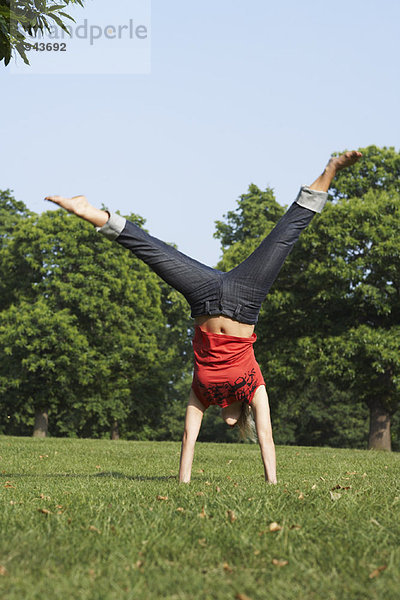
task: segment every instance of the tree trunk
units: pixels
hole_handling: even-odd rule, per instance
[[[48,409],[36,409],[35,414],[35,421],[33,433],[33,437],[38,437],[43,438],[47,436],[48,430]]]
[[[390,419],[390,414],[383,406],[379,400],[375,400],[369,405],[370,411],[370,423],[368,449],[371,449],[391,451]]]
[[[118,422],[119,421],[115,420],[112,425],[111,430],[111,440],[119,440],[120,438],[119,433],[119,429]]]

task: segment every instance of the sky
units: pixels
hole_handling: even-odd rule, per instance
[[[238,197],[253,183],[261,188],[272,187],[280,204],[290,204],[302,183],[310,183],[320,173],[332,152],[371,145],[399,147],[400,127],[400,38],[398,34],[400,3],[393,0],[337,0],[334,4],[314,0],[269,2],[265,0],[207,0],[186,2],[171,0],[119,0],[86,0],[86,7],[73,10],[78,25],[87,17],[89,24],[117,26],[128,21],[147,27],[147,39],[100,39],[95,42],[70,40],[70,53],[32,53],[32,70],[23,68],[20,60],[8,67],[0,66],[0,189],[13,189],[15,197],[37,213],[53,208],[42,199],[53,194],[69,196],[85,194],[93,204],[126,214],[135,213],[144,217],[150,233],[164,240],[176,243],[181,251],[213,267],[220,257],[219,241],[213,238],[216,220],[235,208]]]

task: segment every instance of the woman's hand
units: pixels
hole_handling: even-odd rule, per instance
[[[56,195],[54,196],[49,196],[45,197],[45,200],[49,201],[63,208],[69,212],[89,222],[97,227],[101,227],[106,224],[110,216],[108,212],[96,208],[90,204],[85,196],[81,195],[71,198],[67,198]]]

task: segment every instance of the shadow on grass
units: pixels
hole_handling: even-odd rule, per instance
[[[153,481],[176,480],[179,478],[175,475],[163,476],[144,476],[140,475],[134,476],[126,475],[119,472],[102,472],[89,474],[77,473],[45,473],[41,474],[35,473],[3,473],[1,473],[1,478],[47,477],[45,478],[106,478],[125,479],[137,481]]]

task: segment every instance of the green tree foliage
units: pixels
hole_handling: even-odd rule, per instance
[[[51,31],[51,27],[55,25],[59,27],[68,33],[68,29],[65,23],[65,19],[75,21],[72,17],[63,11],[70,5],[78,5],[83,6],[83,0],[0,0],[0,62],[4,60],[5,65],[8,65],[14,53],[18,53],[26,64],[30,64],[25,52],[26,40],[26,35],[34,36],[39,32],[43,33]]]
[[[1,392],[4,411],[12,417],[9,427],[23,419],[22,412],[26,409],[26,426],[31,425],[31,416],[38,406],[50,408],[50,433],[57,435],[103,436],[108,433],[113,423],[118,422],[122,435],[138,439],[155,437],[179,376],[171,376],[177,366],[181,378],[186,359],[181,353],[188,343],[187,308],[157,277],[149,268],[124,249],[98,235],[92,226],[61,211],[50,211],[39,216],[30,215],[16,222],[13,232],[1,248],[2,264],[8,278],[9,293],[1,314],[3,327],[0,342],[2,388]],[[53,362],[49,361],[56,336],[67,339],[70,346],[68,351],[65,343]],[[58,378],[70,378],[69,395],[60,384]],[[29,330],[36,343],[24,343],[25,332]],[[178,330],[185,321],[187,331],[179,335]],[[143,225],[143,220],[131,214],[130,219]],[[17,371],[25,384],[15,383]],[[63,333],[69,326],[72,334],[68,337]],[[7,376],[11,369],[14,374],[11,382]],[[40,365],[42,371],[35,370],[30,365]],[[44,370],[43,360],[47,360],[48,371]],[[81,370],[91,373],[83,378]],[[30,385],[34,392],[28,393]],[[16,342],[19,334],[21,343]],[[17,391],[19,400],[15,402]]]
[[[225,250],[238,242],[245,242],[249,239],[258,240],[262,240],[265,234],[266,229],[277,222],[284,212],[282,206],[276,202],[272,188],[268,188],[264,191],[260,190],[255,184],[250,184],[247,194],[242,194],[237,201],[237,207],[235,211],[230,211],[224,216],[225,222],[221,221],[216,221],[216,231],[213,236],[220,240],[222,249]]]
[[[251,184],[246,194],[241,195],[237,202],[237,207],[235,211],[230,211],[224,216],[225,221],[217,221],[214,237],[220,240],[223,256],[217,267],[221,270],[228,271],[244,260],[253,251],[284,213],[283,207],[276,202],[272,188],[268,188],[264,191],[260,190],[255,184]]]
[[[15,268],[6,251],[6,248],[11,239],[15,228],[21,219],[25,218],[31,215],[30,211],[26,207],[23,202],[16,200],[12,195],[12,190],[0,191],[0,292],[0,311],[4,307],[9,305],[14,295],[15,290],[14,286],[25,280],[26,273],[22,272],[16,274]]]
[[[352,390],[355,399],[365,401],[370,409],[370,447],[390,449],[390,415],[397,410],[400,397],[400,213],[400,195],[389,189],[385,191],[370,190],[361,198],[343,198],[326,210],[309,233],[304,235],[302,250],[310,257],[303,277],[308,291],[313,293],[309,305],[315,329],[308,339],[304,339],[301,352],[308,352],[313,364],[314,377],[324,376]]]
[[[277,441],[293,442],[359,445],[361,440],[358,432],[366,433],[354,408],[367,405],[370,410],[370,447],[388,447],[390,417],[397,409],[399,400],[400,360],[400,198],[398,187],[400,176],[400,156],[394,149],[371,147],[361,150],[365,158],[353,167],[339,174],[331,191],[333,201],[302,235],[263,305],[257,327],[258,340],[255,350],[263,369],[270,394],[274,421],[277,425]],[[234,220],[231,215],[225,227],[217,226],[217,236],[225,240],[224,255],[219,267],[229,270],[259,243],[259,233],[245,239],[246,221],[260,214],[257,226],[267,234],[274,222],[262,221],[263,210],[269,212],[259,192],[243,210],[249,215],[246,220],[240,204]],[[358,429],[352,431],[350,424],[358,423]],[[337,411],[337,402],[341,402],[341,410]],[[279,213],[271,212],[277,221]],[[339,414],[347,419],[344,425]]]
[[[39,297],[34,304],[23,301],[3,312],[0,327],[0,347],[2,351],[2,364],[0,368],[0,392],[3,408],[10,418],[8,433],[28,433],[28,426],[33,425],[33,418],[51,412],[57,415],[57,419],[63,420],[63,413],[70,414],[84,393],[86,385],[94,381],[94,374],[91,368],[91,352],[86,338],[77,327],[77,319],[66,310],[53,311],[44,298]]]

